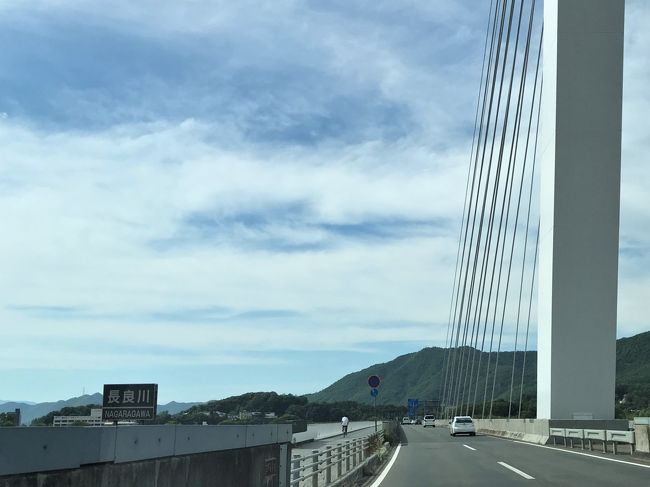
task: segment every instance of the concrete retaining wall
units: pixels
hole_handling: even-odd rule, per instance
[[[286,453],[286,446],[275,444],[255,447],[179,456],[125,463],[109,463],[83,466],[77,469],[43,473],[33,473],[4,477],[0,477],[0,487],[188,487],[211,487],[217,485],[221,487],[284,487],[287,479],[280,480],[282,455]]]

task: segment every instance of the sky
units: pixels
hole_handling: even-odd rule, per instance
[[[104,383],[158,382],[160,401],[206,401],[254,390],[300,394],[318,391],[348,373],[429,346],[444,346],[489,4],[467,0],[329,0],[151,1],[1,0],[0,5],[0,264],[0,399],[50,401],[101,391]],[[646,311],[650,296],[650,170],[647,164],[650,62],[650,5],[644,0],[627,0],[626,25],[618,336],[629,336],[650,329]]]

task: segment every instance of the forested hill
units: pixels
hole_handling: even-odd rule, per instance
[[[444,382],[443,365],[445,349],[433,347],[397,357],[392,361],[375,365],[347,375],[321,391],[308,396],[309,400],[324,402],[350,400],[366,403],[371,403],[367,381],[368,376],[374,374],[379,375],[382,380],[378,402],[382,404],[406,404],[408,398],[431,399],[438,398],[441,382]],[[650,331],[633,336],[617,340],[617,399],[625,409],[635,411],[650,408]],[[499,362],[495,394],[495,398],[508,398],[512,372],[513,352],[502,352],[499,356]],[[524,381],[524,395],[534,396],[536,392],[537,351],[529,351],[526,355],[526,363]],[[481,367],[480,377],[485,377],[485,366],[489,360],[493,369],[496,359],[496,354],[481,353],[480,357]],[[523,352],[516,352],[515,377],[520,379],[523,361]],[[576,361],[597,359],[597,350],[593,358],[576,357]],[[465,356],[470,356],[474,349],[465,348]],[[479,360],[479,353],[474,353],[475,365]],[[491,390],[492,377],[489,380]]]
[[[616,394],[622,408],[639,416],[650,416],[650,331],[627,338],[617,340],[617,381]]]
[[[349,374],[321,391],[308,396],[310,401],[326,402],[346,399],[369,404],[372,399],[369,394],[367,379],[369,375],[375,374],[381,376],[381,385],[379,389],[378,404],[406,404],[408,398],[417,398],[421,400],[438,398],[441,385],[444,380],[443,364],[445,359],[445,348],[431,347],[416,352],[400,356],[389,362],[374,365],[360,371]],[[513,352],[501,352],[499,358],[495,397],[505,397],[509,392],[513,358]],[[480,376],[484,378],[488,359],[492,370],[496,363],[496,354],[479,353],[472,348],[467,347],[459,349],[458,358],[461,353],[466,357],[473,357],[476,370],[480,361],[481,365]],[[535,392],[536,352],[527,352],[524,394],[531,394]],[[515,375],[520,380],[523,360],[524,356],[523,352],[517,352],[517,358]],[[491,392],[492,375],[489,380]]]

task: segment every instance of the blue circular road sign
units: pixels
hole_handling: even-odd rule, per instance
[[[379,392],[377,388],[372,388],[370,391],[370,393],[372,397],[376,397],[377,396]]]

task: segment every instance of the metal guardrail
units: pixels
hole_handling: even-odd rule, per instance
[[[384,440],[384,432],[382,430],[364,437],[350,440],[317,450],[313,450],[310,455],[293,455],[292,461],[290,487],[305,487],[336,486],[367,463],[372,458],[376,455]]]
[[[581,448],[585,449],[585,439],[588,443],[589,450],[593,452],[593,440],[602,442],[602,452],[608,452],[608,441],[612,446],[612,452],[617,455],[617,444],[628,444],[630,447],[630,454],[634,453],[635,435],[634,431],[597,430],[589,429],[557,428],[549,428],[549,436],[553,437],[554,446],[558,437],[563,438],[564,442],[564,446],[567,446],[567,438],[572,449],[574,445],[573,441],[579,438]]]

